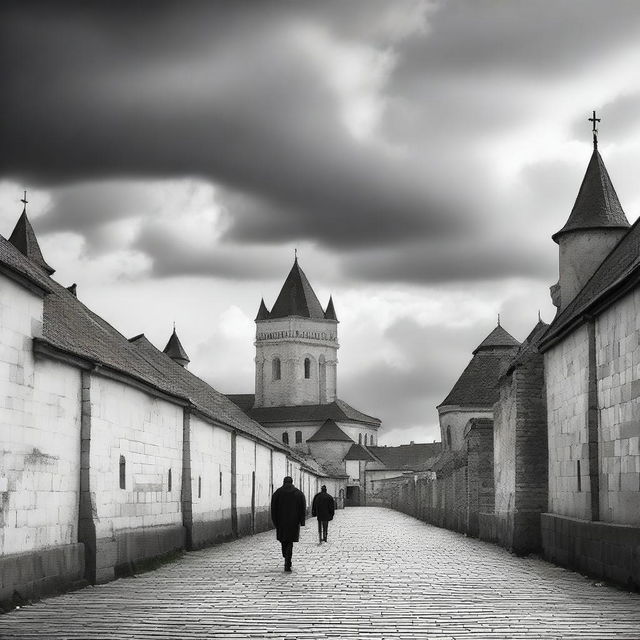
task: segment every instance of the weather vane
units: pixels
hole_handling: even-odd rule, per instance
[[[591,118],[588,118],[589,121],[592,122],[592,127],[593,139],[594,149],[598,149],[598,137],[597,139],[598,131],[596,123],[601,121],[601,119],[596,117],[596,111],[594,110]]]

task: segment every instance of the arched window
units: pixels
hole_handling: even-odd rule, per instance
[[[273,380],[280,380],[281,378],[281,362],[279,358],[274,358],[272,362],[272,376]]]
[[[362,433],[359,433],[359,440],[358,444],[361,445],[362,445]]]
[[[172,490],[172,472],[171,467],[168,472],[168,492],[171,492]]]
[[[302,430],[301,432],[300,430],[295,432],[295,440],[296,444],[298,444],[302,443]]]
[[[367,446],[368,442],[368,434],[365,434],[364,439],[364,445]]]
[[[450,426],[447,426],[446,436],[447,440],[447,445],[450,450],[452,447],[451,428]]]
[[[282,442],[287,445],[289,444],[289,437],[287,432],[283,432],[282,437]]]
[[[305,358],[304,363],[304,375],[305,379],[310,379],[311,377],[311,362],[309,358]]]
[[[126,489],[126,462],[125,457],[121,455],[119,459],[119,485],[120,489]]]

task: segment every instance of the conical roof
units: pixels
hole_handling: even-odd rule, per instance
[[[504,348],[517,347],[521,344],[500,325],[497,325],[472,353],[475,354],[481,351]]]
[[[327,306],[326,310],[324,314],[325,319],[337,321],[337,317],[335,311],[332,296],[330,296],[330,299]]]
[[[307,442],[326,441],[338,441],[353,442],[351,438],[344,432],[334,420],[327,418],[318,431],[309,438],[308,438]]]
[[[319,301],[306,276],[300,267],[296,258],[289,274],[270,313],[269,318],[279,318],[295,316],[318,319],[325,319],[325,314]]]
[[[264,299],[261,299],[261,301],[259,309],[257,315],[255,319],[256,323],[258,321],[264,320],[269,318],[270,316],[269,312],[264,302]]]
[[[34,231],[27,217],[25,207],[9,239],[10,242],[22,253],[45,270],[50,276],[56,271],[45,262]]]
[[[573,208],[569,217],[564,227],[553,235],[552,239],[557,242],[560,235],[566,232],[585,229],[604,228],[629,228],[630,225],[622,208],[617,195],[603,161],[597,149],[594,149]]]
[[[190,362],[190,360],[179,339],[174,328],[173,332],[168,342],[163,351],[167,355],[180,364],[185,365]]]

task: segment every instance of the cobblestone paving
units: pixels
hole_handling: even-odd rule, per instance
[[[354,508],[339,512],[329,528],[329,543],[318,546],[316,522],[310,520],[294,550],[293,573],[284,573],[279,546],[272,531],[189,554],[177,562],[155,571],[49,599],[0,617],[0,638],[77,639],[112,638],[211,638],[216,640],[252,638],[321,639],[527,638],[640,639],[640,595],[617,590],[535,558],[517,559],[501,548],[425,524],[410,517],[382,508]]]

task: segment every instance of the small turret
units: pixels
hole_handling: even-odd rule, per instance
[[[597,130],[595,126],[597,119],[594,112],[593,120],[594,149],[573,208],[566,224],[551,237],[559,246],[559,282],[551,287],[552,303],[561,310],[565,308],[583,287],[604,259],[618,242],[627,232],[630,226],[603,161],[597,148]]]
[[[176,333],[175,326],[174,327],[173,332],[168,342],[163,351],[166,354],[176,362],[185,368],[186,368],[190,361]]]
[[[256,322],[268,319],[270,315],[263,298],[262,297],[259,309],[257,315],[255,319]]]
[[[332,296],[330,296],[330,299],[327,306],[326,310],[324,314],[325,319],[337,321],[337,317],[335,311]]]

